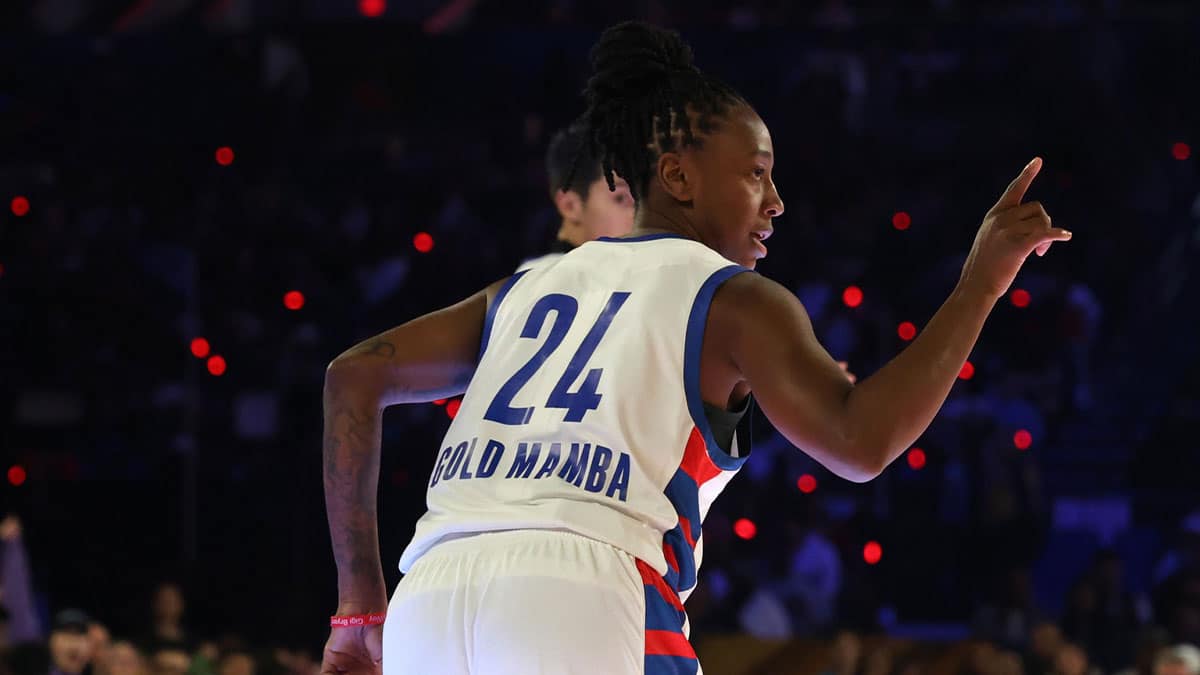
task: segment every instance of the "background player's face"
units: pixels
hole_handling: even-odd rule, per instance
[[[684,154],[681,159],[685,169],[695,179],[692,217],[705,242],[729,260],[753,269],[757,260],[766,256],[767,250],[762,241],[772,230],[771,219],[783,213],[784,207],[772,179],[774,157],[772,141],[767,126],[749,106],[737,106],[719,121],[717,130],[704,136],[702,145]]]
[[[616,178],[616,191],[610,191],[605,179],[601,178],[590,183],[586,197],[581,206],[579,219],[582,227],[582,233],[586,241],[594,240],[599,237],[619,237],[628,234],[632,228],[634,217],[634,200],[624,179]]]

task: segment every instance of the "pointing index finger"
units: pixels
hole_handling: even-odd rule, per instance
[[[994,212],[1011,208],[1020,205],[1028,188],[1042,167],[1042,161],[1040,157],[1035,157],[1010,184],[994,206],[991,211]]]

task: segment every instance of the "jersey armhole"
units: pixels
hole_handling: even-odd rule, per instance
[[[500,288],[486,312],[477,363],[481,362],[489,341],[495,319],[496,314],[502,302],[507,294],[519,279],[525,275],[529,270],[524,270],[516,273]]]
[[[740,453],[740,457],[734,457],[721,450],[716,441],[704,410],[700,389],[700,361],[707,318],[713,297],[717,289],[730,278],[738,274],[751,271],[747,268],[734,264],[718,269],[703,283],[694,300],[688,317],[685,341],[683,375],[687,407],[693,423],[704,439],[707,452],[714,464],[722,470],[737,470],[745,463],[749,453]]]

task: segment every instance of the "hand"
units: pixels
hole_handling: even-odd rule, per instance
[[[383,639],[383,625],[374,626],[344,627],[332,628],[324,649],[320,671],[321,675],[382,675]],[[387,604],[385,600],[369,605],[341,603],[338,608],[337,615],[350,615],[386,612]]]
[[[847,379],[851,384],[855,384],[857,381],[857,376],[848,370],[848,362],[844,361],[837,361],[838,365],[840,366],[844,373]]]
[[[1034,158],[1008,187],[984,218],[962,272],[961,284],[979,288],[993,298],[999,298],[1007,291],[1028,255],[1036,250],[1039,256],[1044,255],[1054,241],[1070,241],[1072,233],[1064,229],[1052,227],[1050,218],[1040,202],[1021,203],[1025,193],[1042,166],[1042,159]]]

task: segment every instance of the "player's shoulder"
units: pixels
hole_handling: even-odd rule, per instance
[[[798,298],[783,285],[753,271],[747,271],[731,276],[719,286],[714,294],[709,314],[714,320],[735,322],[739,324],[755,324],[766,325],[796,312],[805,312]]]

